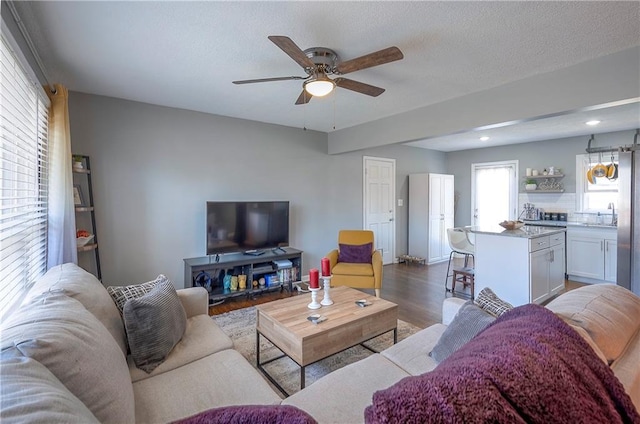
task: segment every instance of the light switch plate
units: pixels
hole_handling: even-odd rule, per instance
[[[403,203],[403,199],[398,199],[398,201],[397,202],[399,207],[402,207],[404,202]]]

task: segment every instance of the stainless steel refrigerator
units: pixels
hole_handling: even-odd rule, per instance
[[[619,168],[618,172],[619,186],[618,213],[617,270],[617,284],[629,289],[640,296],[640,147],[638,143],[638,133],[636,133],[633,145],[619,152]]]

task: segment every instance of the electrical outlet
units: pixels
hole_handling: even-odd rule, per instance
[[[399,207],[402,207],[404,203],[403,199],[398,199],[397,203]]]

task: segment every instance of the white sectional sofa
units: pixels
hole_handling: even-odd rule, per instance
[[[177,291],[187,316],[187,326],[184,335],[165,361],[149,374],[135,367],[127,350],[127,340],[121,316],[107,291],[95,277],[73,264],[67,264],[50,269],[30,291],[19,310],[3,323],[0,337],[2,350],[0,387],[2,391],[1,422],[51,422],[154,423],[169,422],[220,406],[250,404],[280,404],[281,398],[265,380],[233,347],[233,343],[208,316],[208,293],[202,288],[191,288]]]
[[[0,337],[2,352],[0,364],[1,410],[0,420],[4,423],[23,422],[85,422],[150,423],[171,422],[215,408],[237,405],[290,405],[307,412],[320,423],[355,423],[365,421],[364,412],[375,393],[395,385],[407,377],[423,375],[438,366],[429,354],[465,302],[453,297],[443,302],[443,323],[424,329],[382,352],[333,372],[284,400],[267,383],[263,376],[233,348],[233,343],[207,315],[208,301],[206,290],[199,288],[177,290],[188,318],[184,336],[165,361],[149,374],[136,368],[127,352],[127,341],[121,317],[107,291],[97,279],[74,265],[66,264],[52,269],[32,288],[19,310],[3,323]],[[573,326],[606,364],[610,366],[637,408],[640,402],[640,298],[616,285],[597,285],[574,290],[555,299],[547,307]]]

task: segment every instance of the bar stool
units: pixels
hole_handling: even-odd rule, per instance
[[[475,260],[474,255],[475,251],[475,247],[469,238],[468,230],[460,226],[455,228],[448,228],[447,231],[448,240],[451,251],[449,259],[445,281],[445,290],[449,292],[448,284],[448,280],[452,275],[450,274],[451,268],[451,264],[454,254],[459,254],[464,255],[464,268],[474,269],[468,265],[471,258],[475,266]],[[455,278],[452,287],[452,292],[455,284]]]
[[[474,268],[465,267],[463,268],[453,268],[453,274],[452,287],[451,292],[454,293],[455,289],[456,282],[461,282],[464,288],[470,285],[470,292],[472,300],[474,297]]]

